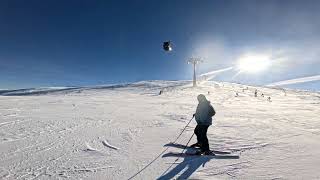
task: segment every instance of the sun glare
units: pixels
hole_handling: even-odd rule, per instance
[[[238,67],[241,72],[253,73],[257,73],[266,70],[271,64],[271,62],[269,56],[260,54],[251,54],[243,56],[238,60]]]

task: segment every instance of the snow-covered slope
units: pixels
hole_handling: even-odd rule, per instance
[[[202,179],[319,179],[320,153],[320,94],[311,92],[286,91],[262,87],[258,87],[258,97],[254,97],[255,87],[226,83],[207,82],[196,88],[192,88],[189,81],[146,81],[131,84],[99,86],[95,87],[58,88],[6,91],[1,91],[0,102],[0,179],[61,179],[65,178],[76,179],[127,179],[143,168],[154,159],[165,149],[164,145],[174,140],[192,116],[197,105],[196,96],[201,93],[205,94],[217,111],[213,126],[209,127],[208,134],[211,149],[228,150],[240,155],[240,159],[221,159],[206,157],[189,157],[181,158],[164,174],[163,179],[176,177]],[[161,156],[133,179],[158,179],[177,158]],[[192,135],[195,122],[193,121],[177,142],[184,145]],[[170,147],[164,154],[168,152],[181,152],[181,149]],[[271,96],[271,102],[266,99]],[[159,95],[160,89],[164,92]],[[196,142],[194,137],[191,142]]]

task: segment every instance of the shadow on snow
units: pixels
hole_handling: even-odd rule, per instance
[[[178,175],[177,179],[188,179],[200,166],[204,167],[206,163],[210,161],[212,159],[237,159],[240,157],[236,156],[219,156],[221,155],[215,156],[196,156],[190,155],[192,156],[185,155],[185,153],[192,153],[193,151],[189,149],[187,149],[187,150],[184,154],[170,152],[163,155],[162,157],[177,157],[184,158],[184,160],[172,169],[164,174],[157,179],[160,180],[164,180],[171,179]]]

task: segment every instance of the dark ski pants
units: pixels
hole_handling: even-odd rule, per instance
[[[209,145],[207,136],[207,132],[209,125],[197,125],[194,131],[195,135],[196,133],[198,143],[202,144],[201,145],[201,151],[208,151],[209,149]]]

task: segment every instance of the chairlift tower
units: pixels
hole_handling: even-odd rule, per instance
[[[187,64],[192,64],[193,66],[193,87],[196,87],[197,86],[196,81],[196,65],[204,61],[200,59],[202,58],[198,58],[192,57],[187,61],[189,63]]]

